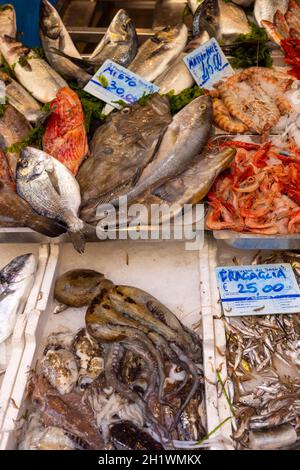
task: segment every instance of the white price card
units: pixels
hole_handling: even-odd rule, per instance
[[[284,264],[272,264],[220,267],[216,268],[217,280],[223,309],[226,316],[262,315],[300,313],[300,290],[291,265],[283,263]]]
[[[196,82],[198,86],[208,89],[212,89],[214,85],[223,79],[234,74],[234,72],[215,38],[214,37],[189,54],[183,59],[186,65]]]
[[[159,88],[155,85],[123,67],[108,59],[104,63],[84,88],[85,91],[114,107],[118,109],[122,107],[123,103],[132,104],[145,95],[151,94],[159,91]]]

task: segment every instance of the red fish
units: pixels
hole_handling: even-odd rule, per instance
[[[52,112],[47,122],[46,129],[43,138],[43,150],[59,160],[62,163],[76,176],[80,165],[82,161],[86,156],[88,152],[87,138],[84,123],[84,116],[80,100],[75,92],[69,88],[65,87],[60,89],[56,97],[51,103],[50,108]]]

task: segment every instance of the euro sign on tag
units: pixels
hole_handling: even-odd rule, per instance
[[[214,85],[223,79],[234,74],[234,72],[215,38],[213,38],[208,41],[184,57],[184,62],[199,87],[208,89],[212,89]]]
[[[123,67],[108,59],[103,64],[84,88],[85,91],[114,107],[120,110],[124,104],[131,104],[139,100],[142,96],[151,94],[159,91],[159,88],[155,85]]]

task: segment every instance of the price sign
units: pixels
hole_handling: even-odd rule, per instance
[[[290,264],[264,264],[262,265],[241,266],[227,267],[220,267],[216,268],[217,280],[224,312],[226,316],[264,315],[285,313],[287,314],[300,312],[300,290],[292,268]]]
[[[215,84],[226,77],[234,74],[234,72],[215,38],[214,37],[189,54],[183,59],[190,72],[199,86],[208,89],[212,89]]]
[[[85,91],[116,108],[120,109],[124,103],[132,104],[144,95],[151,94],[160,91],[157,86],[110,60],[106,60],[104,63],[84,88]]]

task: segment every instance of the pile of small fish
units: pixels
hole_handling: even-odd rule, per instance
[[[18,256],[8,263],[0,272],[0,369],[5,368],[7,361],[6,340],[12,335],[17,321],[18,315],[23,313],[23,310],[34,282],[35,275],[37,267],[37,262],[36,257],[31,253]]]
[[[299,181],[300,175],[300,150],[292,147],[283,149],[277,147],[270,142],[263,145],[240,142],[228,142],[222,145],[238,146],[237,154],[229,172],[219,177],[208,197],[211,210],[206,220],[207,228],[214,230],[232,230],[240,232],[248,232],[267,235],[299,233],[300,205]]]
[[[224,318],[224,322],[227,339],[227,349],[226,349],[230,394],[233,405],[234,415],[232,422],[234,427],[233,438],[238,449],[247,448],[265,450],[299,448],[300,386],[300,314],[284,315],[279,315]],[[299,254],[292,252],[278,252],[267,257],[259,254],[254,257],[253,264],[270,263],[291,263],[299,284],[300,278],[300,259]]]
[[[214,121],[216,126],[229,133],[233,133],[242,134],[246,132],[257,132],[258,134],[266,136],[278,123],[281,117],[288,114],[292,111],[292,104],[284,94],[291,88],[294,81],[287,73],[271,69],[256,67],[251,67],[235,74],[219,84],[216,87],[211,93],[214,97]]]
[[[174,314],[148,293],[133,287],[115,285],[100,273],[90,270],[72,270],[56,279],[54,294],[56,299],[66,307],[88,307],[85,316],[86,327],[75,333],[54,333],[49,336],[38,371],[33,372],[29,381],[28,391],[35,409],[27,422],[21,440],[20,449],[106,449],[111,448],[152,450],[173,447],[175,440],[195,442],[205,435],[204,388],[202,361],[202,345],[199,337],[181,324]]]

